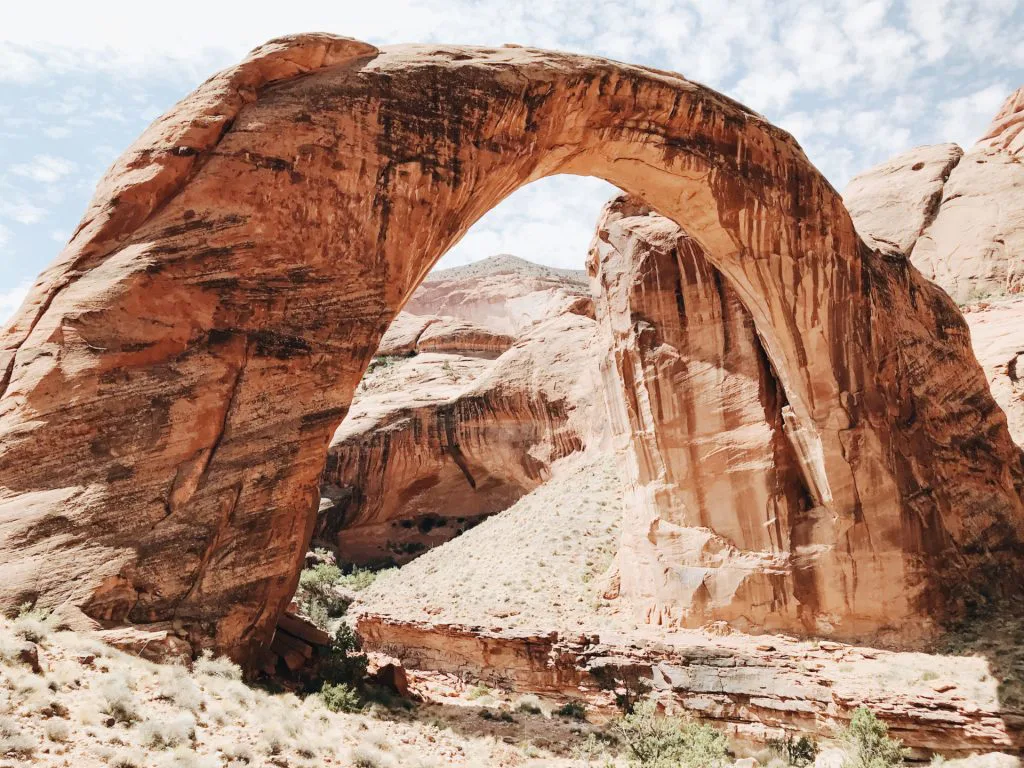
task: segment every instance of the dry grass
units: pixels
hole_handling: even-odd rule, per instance
[[[567,768],[586,765],[531,746],[509,746],[493,736],[468,734],[452,728],[453,722],[430,724],[408,717],[402,721],[377,718],[371,714],[334,714],[323,707],[317,695],[301,699],[292,694],[272,694],[245,684],[237,667],[224,659],[202,658],[192,668],[158,665],[108,647],[87,633],[55,632],[45,625],[26,630],[27,621],[0,621],[0,766],[111,766],[115,768],[209,768],[347,766],[429,768],[436,766],[519,767],[561,766]],[[37,674],[17,660],[16,650],[28,634],[37,639],[42,672]]]

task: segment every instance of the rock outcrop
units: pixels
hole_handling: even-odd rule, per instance
[[[616,680],[647,680],[654,696],[669,709],[682,708],[728,731],[733,742],[756,743],[802,733],[812,738],[838,734],[858,706],[868,706],[886,722],[892,735],[902,740],[920,758],[935,751],[952,755],[994,750],[1016,752],[1024,748],[1024,722],[1019,713],[1008,713],[999,698],[997,681],[990,676],[985,659],[978,657],[948,657],[892,652],[828,642],[813,645],[779,637],[766,644],[748,636],[727,634],[717,637],[677,635],[658,640],[604,633],[600,635],[515,632],[472,626],[402,621],[364,614],[357,627],[367,649],[386,653],[414,669],[442,671],[493,685],[565,699],[586,699],[590,705],[613,711],[611,697],[602,689]]]
[[[638,196],[685,229],[742,299],[786,397],[797,464],[815,470],[805,539],[817,579],[803,616],[836,618],[840,632],[866,632],[956,613],[965,590],[1014,587],[1024,533],[1020,456],[971,353],[964,321],[949,300],[904,262],[870,250],[857,235],[842,201],[790,136],[735,102],[678,75],[598,59],[522,48],[377,47],[322,34],[276,40],[207,82],[153,124],[103,178],[83,221],[56,263],[44,273],[3,335],[0,356],[0,603],[59,609],[70,622],[112,627],[178,621],[195,649],[211,646],[247,661],[267,647],[294,586],[314,526],[326,449],[385,330],[438,258],[484,213],[521,185],[558,172],[599,176]]]
[[[587,278],[584,272],[543,266],[508,254],[502,254],[469,265],[434,271],[427,276],[405,306],[406,312],[422,315],[442,315],[455,317],[496,331],[515,335],[540,320],[573,309],[576,313],[593,315]]]
[[[973,348],[988,378],[992,396],[1006,414],[1011,435],[1018,446],[1024,449],[1024,297],[1016,297],[968,307],[965,314],[971,334]]]
[[[912,476],[919,490],[904,497],[904,512],[887,512],[884,504],[861,502],[848,520],[834,514],[836,477],[829,468],[822,441],[799,425],[785,385],[744,302],[694,239],[638,201],[620,197],[606,207],[591,249],[589,267],[597,285],[599,321],[615,352],[603,370],[612,426],[628,465],[630,483],[619,563],[622,596],[648,622],[669,627],[694,627],[720,620],[747,631],[772,630],[906,642],[931,632],[925,618],[909,628],[901,622],[913,601],[943,599],[914,592],[930,578],[922,568],[929,549],[948,551],[951,517],[917,515],[935,501],[935,481],[965,457],[941,451],[913,462]],[[921,403],[894,419],[887,442],[901,462],[913,453],[912,443],[953,427],[959,446],[979,445],[963,427],[981,418],[983,435],[999,434],[995,451],[1019,489],[1020,455],[1003,432],[1005,421],[976,373],[960,383],[954,379],[954,359],[977,371],[965,326],[947,301],[907,272],[907,284],[887,287],[884,280],[868,281],[879,310],[904,304],[908,318],[928,311],[942,337],[928,343],[897,335],[885,375],[904,401]],[[854,473],[852,491],[857,497],[878,467],[864,438],[840,438]],[[969,402],[987,401],[977,413],[965,406],[952,421],[936,408],[937,401],[956,395],[961,383]],[[885,346],[887,333],[875,326],[861,343]],[[922,527],[908,526],[906,515],[912,511]],[[962,484],[956,494],[975,492]]]
[[[748,629],[831,629],[813,626],[817,613],[800,614],[817,603],[813,557],[798,564],[796,551],[828,483],[819,464],[801,465],[784,421],[793,416],[759,339],[752,318],[720,272],[710,264],[700,246],[674,223],[639,202],[622,196],[605,207],[591,250],[589,265],[597,285],[599,319],[615,353],[602,364],[611,424],[630,479],[619,562],[622,594],[643,611],[646,622],[670,626],[697,626],[724,619]]]
[[[1024,120],[1024,87],[1010,96],[984,136],[966,153],[954,144],[917,148],[852,179],[843,196],[861,235],[909,257],[922,273],[945,289],[958,303],[965,304],[994,296],[1024,292],[1024,141],[1021,137]]]

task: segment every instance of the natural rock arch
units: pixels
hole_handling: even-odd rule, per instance
[[[891,616],[908,616],[943,599],[929,575],[937,558],[959,584],[1002,556],[1019,552],[1022,522],[1020,458],[969,349],[964,323],[949,300],[902,260],[872,254],[858,237],[840,199],[790,136],[729,99],[677,75],[586,57],[517,48],[375,47],[343,38],[312,35],[274,41],[210,80],[151,126],[107,174],[76,233],[56,264],[46,271],[4,337],[0,368],[0,556],[6,567],[0,603],[30,600],[108,625],[177,623],[195,641],[246,658],[265,644],[292,590],[314,519],[317,480],[329,441],[386,326],[438,258],[487,210],[524,183],[559,172],[602,176],[682,225],[732,285],[752,315],[793,411],[795,443],[820,522],[808,541],[825,613],[852,609],[828,604],[829,582],[880,573],[856,599],[893,601]],[[870,536],[873,562],[849,563],[847,535]]]

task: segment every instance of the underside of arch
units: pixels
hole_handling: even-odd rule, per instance
[[[633,194],[684,228],[746,307],[787,398],[793,447],[812,474],[814,513],[828,523],[804,553],[817,580],[843,578],[852,551],[869,553],[857,568],[885,569],[883,600],[897,600],[904,618],[950,604],[950,585],[994,583],[983,575],[1019,558],[1022,537],[1021,460],[972,354],[964,322],[950,301],[902,259],[872,252],[859,240],[840,198],[790,136],[735,102],[678,75],[592,58],[520,48],[375,47],[343,38],[311,35],[273,41],[207,82],[150,127],[107,174],[69,246],[43,276],[3,337],[0,358],[0,553],[10,577],[0,587],[0,603],[34,600],[75,620],[111,626],[178,623],[194,641],[247,659],[264,647],[294,584],[312,528],[326,448],[386,327],[434,263],[482,215],[521,185],[556,172],[599,176]],[[857,607],[823,604],[814,609],[842,618]],[[849,541],[855,522],[870,544]]]

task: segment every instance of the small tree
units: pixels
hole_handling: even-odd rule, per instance
[[[841,736],[848,749],[848,756],[843,764],[843,768],[897,768],[903,765],[906,752],[900,740],[889,738],[887,725],[880,720],[866,707],[862,706],[856,710],[848,726]]]
[[[617,707],[625,714],[631,713],[637,702],[651,691],[650,680],[644,677],[636,666],[630,665],[607,664],[591,669],[591,673],[602,689],[614,692]]]
[[[639,768],[715,768],[724,764],[727,757],[727,741],[725,735],[709,726],[678,718],[658,716],[656,702],[649,700],[636,703],[632,711],[615,721],[613,730],[630,754],[630,764]]]
[[[358,638],[349,625],[342,623],[334,635],[330,648],[325,657],[320,663],[319,672],[323,680],[333,683],[344,683],[359,685],[365,676],[368,664],[368,660],[365,654],[360,653],[361,647]]]

